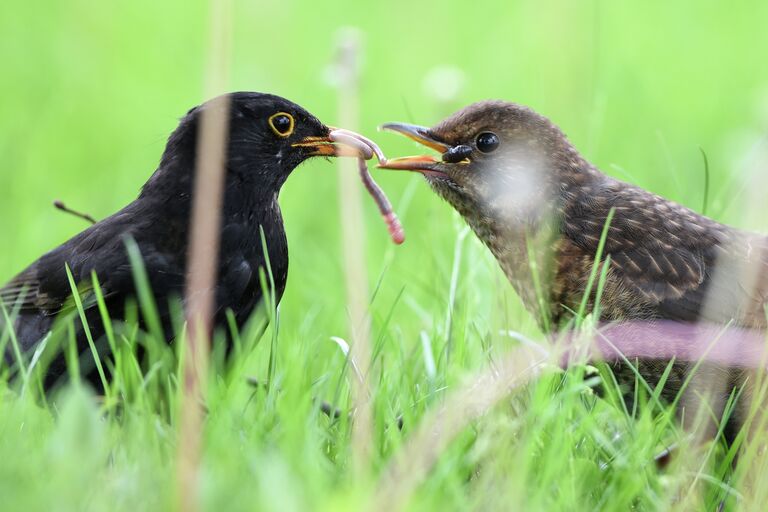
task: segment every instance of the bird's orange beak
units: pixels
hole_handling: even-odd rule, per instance
[[[361,153],[358,145],[353,145],[343,140],[331,137],[333,133],[338,131],[337,128],[329,126],[329,135],[325,136],[311,136],[303,138],[299,142],[292,144],[292,147],[307,148],[309,156],[322,156],[337,157],[341,156],[360,157]],[[362,136],[353,132],[347,132],[360,137]]]
[[[338,148],[329,137],[309,136],[300,140],[299,142],[292,144],[292,147],[301,148],[307,148],[309,156],[338,156],[337,154]]]
[[[451,148],[449,145],[436,139],[429,129],[425,127],[403,123],[387,123],[379,127],[383,130],[393,131],[404,135],[421,144],[437,151],[442,154]],[[416,172],[432,171],[434,166],[438,161],[433,155],[420,155],[418,156],[409,156],[390,159],[379,163],[378,167],[385,169],[418,171]]]

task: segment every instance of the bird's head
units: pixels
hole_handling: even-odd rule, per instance
[[[226,133],[226,177],[228,185],[248,188],[252,184],[260,191],[276,193],[293,170],[304,161],[315,156],[357,155],[355,150],[337,142],[333,142],[330,137],[333,128],[326,125],[302,107],[279,96],[253,92],[237,92],[218,97],[192,109],[181,119],[179,125],[169,138],[159,169],[143,188],[146,193],[148,189],[183,188],[191,182],[196,165],[205,149],[204,125]],[[207,126],[204,121],[207,115],[210,122]]]
[[[529,218],[546,205],[552,205],[551,199],[563,188],[563,181],[579,179],[577,175],[588,171],[588,166],[557,127],[547,119],[526,107],[502,101],[485,101],[470,105],[430,128],[401,123],[389,123],[382,125],[382,129],[398,132],[440,153],[436,156],[430,155],[411,156],[391,159],[379,164],[381,168],[421,172],[433,188],[465,217],[484,215]]]

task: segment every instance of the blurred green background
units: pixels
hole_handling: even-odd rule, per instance
[[[768,176],[766,141],[768,134],[768,2],[669,1],[623,2],[568,0],[326,2],[282,1],[233,1],[231,56],[226,91],[252,90],[276,93],[297,102],[329,124],[338,124],[339,99],[328,78],[340,28],[357,27],[365,48],[360,78],[358,131],[375,138],[390,157],[415,152],[416,145],[395,135],[376,132],[379,123],[396,120],[430,125],[470,102],[494,97],[526,104],[558,123],[584,155],[604,171],[702,211],[705,179],[701,148],[708,156],[711,174],[709,215],[749,229],[767,229],[761,182]],[[209,36],[209,3],[198,0],[129,1],[44,0],[0,3],[0,244],[0,282],[5,282],[35,258],[86,227],[83,221],[56,211],[50,204],[57,198],[100,219],[131,201],[155,168],[169,133],[186,110],[203,101]],[[322,453],[325,430],[301,412],[311,410],[311,386],[323,379],[331,390],[343,373],[343,357],[329,336],[346,336],[347,320],[343,282],[336,163],[317,160],[299,167],[280,194],[292,256],[288,285],[281,307],[279,372],[293,394],[273,405],[258,404],[254,439],[234,436],[228,422],[212,426],[210,463],[236,468],[208,484],[225,503],[231,493],[252,491],[248,478],[263,465],[270,468],[257,492],[299,501],[326,495],[325,483],[339,484],[348,468]],[[456,342],[456,356],[451,374],[486,365],[487,342],[502,328],[535,333],[535,328],[487,251],[471,236],[454,272],[454,259],[464,223],[414,175],[373,171],[400,214],[408,237],[403,247],[392,246],[374,204],[365,197],[366,253],[371,288],[382,282],[372,310],[377,343],[384,340],[380,397],[392,415],[428,394],[439,400],[439,390],[417,387],[427,381],[421,357],[421,333],[430,333],[435,344]],[[100,499],[111,504],[112,493],[142,502],[146,489],[168,484],[172,444],[153,420],[113,437],[131,451]],[[42,446],[58,454],[68,438],[20,432],[5,443],[6,482],[19,499],[34,499],[36,486],[19,487],[14,480],[37,474],[48,457]],[[79,493],[69,480],[87,450],[70,442],[72,465],[51,466],[55,502],[62,492]],[[145,441],[157,437],[163,456],[146,467],[131,464],[145,456]],[[546,442],[551,449],[550,482],[561,482],[560,445]],[[532,474],[540,473],[539,454],[532,449],[525,460]],[[381,445],[396,446],[395,435],[379,423]],[[460,468],[452,474],[460,494],[466,479]],[[268,352],[266,342],[256,349],[263,368]],[[552,431],[571,432],[567,417]],[[540,416],[535,408],[529,417],[536,433]],[[96,462],[80,475],[102,474]],[[576,489],[583,472],[571,463]],[[632,479],[638,472],[627,463],[625,476]],[[67,434],[67,415],[56,428]],[[594,467],[594,482],[605,479]],[[503,350],[512,342],[495,340]],[[46,415],[36,425],[49,427]]]
[[[743,162],[750,149],[768,134],[767,2],[757,1],[729,7],[717,1],[628,3],[597,1],[411,2],[313,2],[283,1],[233,2],[231,64],[226,90],[269,91],[296,101],[330,124],[337,124],[338,94],[327,79],[340,27],[357,27],[362,35],[364,54],[360,82],[361,117],[357,129],[377,140],[389,156],[413,152],[415,145],[397,136],[375,131],[379,123],[395,120],[431,124],[472,101],[495,97],[527,104],[559,124],[585,156],[605,171],[700,210],[704,191],[702,147],[710,159],[712,188],[709,214],[751,228],[761,228],[761,217],[745,218],[739,208],[748,197]],[[54,210],[50,203],[57,198],[100,219],[131,201],[157,164],[168,134],[188,108],[202,102],[210,26],[207,1],[167,1],[97,2],[72,0],[22,3],[4,2],[0,10],[0,53],[3,67],[0,85],[0,241],[0,282],[8,279],[35,258],[85,227],[82,221]],[[432,286],[450,275],[454,241],[461,222],[416,176],[374,171],[401,214],[408,241],[399,249],[391,246],[373,203],[366,200],[367,249],[371,284],[386,272],[382,293],[389,304],[403,288],[406,308],[394,316],[394,324],[423,328],[418,306],[442,311],[444,287]],[[345,326],[343,270],[340,255],[336,164],[315,160],[297,170],[280,195],[291,246],[291,268],[283,309],[288,329],[310,314],[319,316],[323,338]],[[475,243],[467,286],[505,286],[489,256]]]
[[[768,68],[765,64],[767,4],[758,1],[727,9],[719,2],[645,2],[642,8],[597,1],[475,2],[471,5],[396,1],[381,3],[311,2],[234,2],[231,72],[227,89],[269,91],[297,101],[331,124],[336,120],[336,96],[323,77],[333,52],[335,30],[343,26],[359,27],[364,35],[365,54],[361,85],[361,131],[374,137],[378,123],[396,118],[430,124],[474,99],[499,98],[525,103],[556,121],[587,157],[611,174],[615,163],[644,185],[694,207],[700,204],[701,189],[680,185],[701,183],[700,145],[710,154],[715,186],[726,182],[745,137],[763,135],[768,127]],[[165,138],[185,111],[201,101],[208,29],[206,2],[125,2],[53,1],[24,4],[4,2],[0,19],[2,63],[0,136],[2,167],[2,235],[9,249],[0,253],[0,275],[6,277],[29,260],[82,227],[76,219],[55,213],[48,205],[56,197],[101,217],[131,200],[157,163]],[[300,170],[288,185],[282,199],[294,232],[293,241],[333,250],[336,235],[334,177],[328,165],[317,161]],[[398,258],[425,252],[423,223],[443,224],[446,216],[424,187],[419,185],[407,223],[413,236]],[[437,102],[426,77],[438,66],[454,67],[463,74],[464,88],[448,102]],[[408,177],[380,178],[395,199],[401,194]],[[404,150],[402,140],[382,134],[377,138],[389,154]]]

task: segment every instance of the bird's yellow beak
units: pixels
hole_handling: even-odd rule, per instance
[[[307,148],[309,156],[338,156],[337,153],[338,148],[329,137],[309,136],[292,145],[292,147],[299,148]]]
[[[438,140],[430,132],[429,128],[403,123],[387,123],[379,127],[383,130],[393,131],[404,135],[411,139],[440,153],[444,153],[451,147],[447,144]],[[433,165],[439,162],[434,156],[428,155],[421,155],[417,156],[409,156],[390,159],[379,163],[378,168],[397,170],[407,170],[420,172],[433,170]]]
[[[322,156],[337,157],[342,156],[359,157],[361,154],[359,147],[332,137],[333,133],[338,131],[339,129],[329,126],[329,135],[325,136],[308,136],[293,144],[292,147],[305,148],[309,151],[308,156]],[[362,137],[357,134],[343,130],[344,131]]]

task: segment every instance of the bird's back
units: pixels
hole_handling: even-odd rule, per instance
[[[588,196],[574,197],[563,210],[562,232],[557,245],[558,270],[555,277],[555,300],[570,304],[581,300],[609,212],[614,211],[606,236],[601,262],[610,259],[605,289],[601,302],[604,320],[646,319],[650,318],[692,322],[702,320],[720,323],[734,322],[744,327],[766,327],[764,307],[768,293],[768,241],[766,237],[726,226],[673,202],[634,186],[606,177],[588,190]]]
[[[67,267],[77,285],[93,337],[98,339],[105,331],[96,305],[92,274],[96,275],[111,318],[117,322],[124,318],[126,301],[137,297],[133,265],[126,244],[135,244],[146,272],[148,284],[154,295],[154,303],[167,340],[174,336],[170,301],[183,298],[186,279],[186,250],[187,228],[186,221],[158,217],[139,199],[115,214],[90,227],[36,260],[0,290],[0,297],[13,315],[14,331],[22,352],[30,352],[54,325],[55,320],[63,315],[75,313]],[[242,326],[262,299],[262,285],[259,275],[261,268],[266,269],[265,253],[269,255],[277,301],[282,296],[287,276],[287,244],[279,208],[276,201],[254,214],[224,219],[221,234],[215,314],[217,325],[226,322],[226,310],[232,310],[238,326]],[[54,362],[49,374],[54,378],[65,370],[63,358],[59,357]],[[75,320],[79,349],[83,351],[88,348],[79,321]],[[8,362],[14,359],[13,347],[7,346],[5,357]],[[268,249],[264,251],[261,241],[262,224]],[[0,321],[0,331],[5,327]]]

